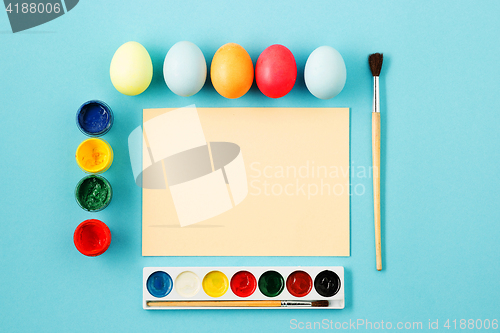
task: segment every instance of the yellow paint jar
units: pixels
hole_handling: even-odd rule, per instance
[[[227,276],[223,273],[219,271],[210,271],[204,278],[202,282],[203,289],[208,296],[215,297],[220,297],[224,295],[227,291],[229,287],[229,282]]]
[[[111,146],[104,140],[96,138],[91,138],[82,142],[78,147],[75,155],[78,166],[85,172],[94,174],[101,173],[105,171],[111,166],[113,159],[113,152]]]

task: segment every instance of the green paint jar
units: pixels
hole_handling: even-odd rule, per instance
[[[259,279],[258,284],[260,290],[265,296],[270,297],[275,297],[281,294],[284,288],[284,280],[283,276],[279,273],[271,270],[263,273]]]
[[[110,184],[104,177],[97,175],[90,175],[81,179],[77,185],[75,191],[75,197],[78,204],[84,210],[91,212],[97,212],[102,210],[108,206],[112,197],[112,189]]]

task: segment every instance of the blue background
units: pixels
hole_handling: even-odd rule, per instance
[[[500,1],[466,1],[198,1],[81,1],[72,11],[52,21],[21,33],[11,33],[6,13],[0,14],[0,147],[1,151],[0,238],[0,332],[180,331],[289,331],[292,318],[298,322],[366,320],[373,322],[422,322],[425,331],[430,318],[442,327],[447,319],[500,319],[500,256],[499,151],[500,105],[500,45],[498,41]],[[301,257],[141,257],[141,191],[133,182],[127,147],[127,135],[142,122],[142,108],[196,106],[351,107],[351,163],[354,168],[367,168],[371,162],[371,123],[372,79],[367,63],[368,53],[383,52],[385,57],[381,78],[382,122],[382,197],[384,271],[375,271],[371,177],[352,176],[352,185],[363,184],[366,193],[351,196],[351,257]],[[346,270],[346,309],[338,311],[146,311],[142,309],[142,267],[147,266],[191,266],[270,265],[344,265]],[[215,51],[225,43],[236,42],[246,48],[255,63],[260,53],[270,44],[282,43],[294,53],[298,67],[298,81],[290,94],[278,100],[267,99],[254,85],[248,94],[233,101],[219,96],[209,82],[193,97],[181,98],[169,91],[162,77],[163,59],[171,45],[183,39],[199,45],[209,64]],[[73,160],[76,147],[85,138],[75,125],[75,114],[80,104],[91,99],[103,99],[115,112],[115,125],[104,137],[112,146],[116,155],[113,165],[104,175],[113,185],[114,197],[110,207],[93,215],[78,208],[73,196],[74,186],[84,175]],[[109,64],[117,47],[132,39],[143,44],[150,53],[154,68],[153,82],[143,94],[135,97],[122,96],[110,83]],[[320,45],[331,45],[343,55],[347,69],[347,83],[341,94],[330,100],[318,100],[306,90],[302,74],[307,56]],[[86,258],[74,248],[72,234],[78,223],[89,218],[99,218],[109,225],[114,238],[108,252],[97,258]]]

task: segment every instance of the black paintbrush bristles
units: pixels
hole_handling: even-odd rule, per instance
[[[375,53],[370,55],[368,60],[371,71],[373,76],[379,76],[380,74],[383,62],[383,54],[381,53]]]
[[[327,300],[322,300],[318,301],[312,301],[311,304],[312,307],[328,307],[329,305],[329,301]]]

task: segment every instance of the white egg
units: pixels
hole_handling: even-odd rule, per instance
[[[338,95],[342,90],[346,81],[346,67],[343,59],[340,53],[330,46],[321,46],[314,50],[310,55],[307,60],[304,72],[305,83],[309,91],[318,98],[323,99],[329,99]]]
[[[207,67],[205,58],[199,47],[192,43],[187,41],[181,41],[172,46],[168,52],[165,58],[163,70],[165,82],[171,91],[180,96],[186,97],[194,95],[202,88],[205,83],[207,74]]]

